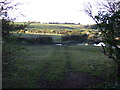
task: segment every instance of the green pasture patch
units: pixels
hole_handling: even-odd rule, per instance
[[[49,62],[48,59],[45,58],[49,58],[49,57],[53,51],[54,50],[53,47],[49,46],[25,46],[28,51],[29,52],[25,53],[27,54],[18,59],[17,64],[18,68],[19,68],[18,72],[16,72],[14,77],[16,85],[16,87],[35,88],[37,84],[36,83],[38,82],[36,82],[42,74],[45,69],[46,68],[42,68],[46,65],[46,62]]]
[[[15,86],[18,87],[28,87],[35,88],[37,84],[36,84],[37,82],[36,81],[41,77],[45,76],[45,79],[50,81],[54,80],[57,81],[55,80],[60,80],[64,79],[64,74],[67,70],[66,69],[66,59],[64,53],[65,52],[63,48],[63,47],[56,46],[52,46],[44,45],[46,46],[40,45],[41,46],[34,45],[36,46],[24,46],[27,47],[28,51],[25,56],[21,57],[22,58],[17,61],[17,66],[19,67],[19,71],[17,72],[16,73],[14,78],[16,79],[15,83],[21,86]],[[24,81],[24,85],[23,83]]]
[[[114,79],[115,81],[116,77],[116,72],[115,68],[116,70],[115,63],[111,60],[109,59],[105,56],[99,51],[100,47],[88,46],[69,46],[71,47],[71,51],[72,59],[70,59],[71,61],[71,66],[73,70],[73,71],[78,72],[85,72],[99,76],[107,79],[108,80],[112,80]]]
[[[48,69],[46,73],[45,74],[46,79],[50,81],[56,80],[54,81],[59,80],[63,80],[64,79],[64,75],[67,70],[66,65],[67,60],[66,59],[66,55],[64,54],[66,51],[66,50],[62,48],[64,47],[57,46],[55,46],[55,50],[52,54],[51,57],[49,57],[50,62],[48,68],[47,66]]]

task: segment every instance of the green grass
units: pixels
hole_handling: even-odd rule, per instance
[[[52,80],[60,80],[64,78],[64,76],[63,76],[66,71],[65,62],[67,61],[63,58],[66,56],[63,56],[64,52],[63,54],[64,50],[60,48],[62,48],[63,47],[49,46],[45,45],[47,46],[27,46],[27,48],[29,51],[25,56],[17,61],[17,66],[19,67],[19,71],[16,73],[14,78],[17,85],[16,87],[29,87],[34,88],[38,86],[36,86],[37,84],[37,80],[41,77],[45,76],[46,79],[51,81]],[[58,50],[60,51],[57,51]]]
[[[99,47],[94,47],[88,46],[90,47],[82,46],[73,45],[69,46],[64,46],[46,45],[27,45],[29,46],[24,46],[28,51],[24,53],[24,55],[19,56],[21,57],[17,57],[17,62],[16,64],[19,69],[18,70],[14,75],[13,73],[13,77],[5,79],[12,79],[13,81],[12,83],[13,87],[33,88],[37,88],[37,82],[39,78],[44,77],[45,79],[50,81],[63,80],[66,72],[67,72],[69,68],[68,69],[67,63],[70,62],[69,64],[73,71],[76,72],[84,72],[104,77],[104,78],[114,80],[115,78],[115,66],[114,66],[112,61],[108,60],[99,50]],[[9,85],[6,87],[10,87]],[[4,77],[3,80],[5,80]],[[6,83],[7,85],[7,82]]]
[[[113,70],[113,68],[115,69],[115,64],[114,66],[112,60],[109,59],[105,56],[99,51],[100,47],[84,46],[70,46],[71,50],[70,48],[71,57],[72,56],[70,60],[71,60],[71,64],[74,71],[77,72],[86,72],[91,74],[100,76],[107,79],[107,80],[111,80],[116,78],[116,71],[117,70]]]

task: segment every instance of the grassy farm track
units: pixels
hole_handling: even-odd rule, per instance
[[[116,75],[115,72],[115,66],[114,66],[112,61],[109,60],[99,51],[100,47],[85,46],[71,45],[64,45],[60,46],[54,45],[24,45],[24,46],[27,50],[23,56],[18,57],[17,63],[16,64],[19,69],[13,76],[13,77],[10,78],[13,82],[12,86],[9,86],[9,83],[6,81],[8,80],[6,77],[4,81],[7,86],[3,86],[6,87],[12,87],[21,88],[19,87],[26,88],[53,88],[57,87],[70,88],[70,87],[83,88],[93,85],[104,80],[106,80],[107,82],[108,79],[115,80]]]

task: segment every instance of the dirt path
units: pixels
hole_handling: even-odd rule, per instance
[[[60,81],[47,81],[43,78],[41,78],[38,82],[38,88],[87,88],[89,86],[94,85],[98,83],[103,82],[103,79],[99,77],[92,75],[84,73],[78,73],[70,72],[68,73],[67,73],[64,80]]]
[[[48,81],[43,78],[45,77],[40,78],[38,81],[38,88],[86,88],[93,85],[97,85],[96,84],[104,81],[104,79],[93,75],[91,75],[87,73],[79,72],[80,73],[74,72],[73,72],[71,67],[71,63],[69,59],[70,59],[69,54],[68,52],[63,53],[66,55],[67,61],[66,66],[68,69],[68,73],[67,71],[64,79],[65,80],[57,81]],[[69,49],[69,46],[64,47],[67,49]]]

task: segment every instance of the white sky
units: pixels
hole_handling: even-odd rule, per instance
[[[17,12],[15,11],[13,11],[16,16],[18,13],[18,11],[25,15],[25,17],[21,16],[20,15],[18,19],[17,17],[17,21],[32,21],[49,22],[63,22],[61,23],[67,22],[76,23],[87,24],[91,24],[96,23],[88,16],[87,15],[84,11],[81,11],[85,8],[84,7],[83,3],[88,2],[89,2],[93,3],[97,1],[98,0],[15,0],[16,2],[20,2],[24,4],[22,4],[17,8],[19,8]]]

